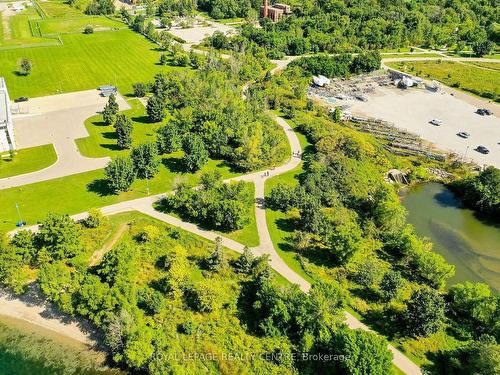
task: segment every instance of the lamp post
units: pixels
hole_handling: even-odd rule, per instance
[[[149,182],[148,173],[146,169],[145,175],[146,173],[146,179],[147,189],[147,193],[148,197],[150,195]]]
[[[466,161],[466,157],[470,146],[468,144],[467,146],[463,156],[462,161],[464,162]]]
[[[24,221],[22,219],[19,206],[17,202],[16,204],[16,209],[19,217],[19,221],[17,225],[19,227],[23,227],[24,225]]]

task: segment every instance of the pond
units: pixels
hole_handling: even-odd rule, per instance
[[[415,228],[419,236],[427,237],[433,242],[435,251],[443,256],[450,263],[456,265],[456,275],[448,281],[448,285],[466,281],[483,282],[489,285],[496,292],[500,292],[500,222],[492,222],[481,218],[472,210],[463,208],[451,190],[439,183],[427,183],[416,186],[405,193],[402,202],[408,212],[408,220]]]

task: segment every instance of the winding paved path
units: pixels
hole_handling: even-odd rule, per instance
[[[294,131],[284,119],[276,117],[276,121],[284,130],[291,147],[292,154],[289,160],[283,165],[271,170],[263,172],[257,172],[229,179],[225,181],[243,181],[255,183],[255,212],[257,228],[260,241],[260,245],[251,249],[256,255],[269,254],[271,267],[291,282],[298,284],[303,291],[307,292],[311,285],[288,266],[278,254],[275,249],[267,226],[264,193],[265,183],[268,178],[279,175],[293,169],[299,165],[301,158],[294,155],[301,154],[302,150],[298,139]],[[122,202],[101,208],[103,214],[108,215],[130,211],[137,211],[212,241],[221,236],[223,245],[239,253],[243,252],[244,245],[236,241],[199,227],[195,224],[189,223],[153,209],[156,202],[172,192]],[[407,374],[412,375],[421,375],[422,373],[419,367],[390,344],[389,349],[393,354],[393,364]],[[353,329],[361,329],[369,331],[368,327],[348,312],[345,312],[346,324]],[[297,57],[290,57],[283,60],[273,62],[277,64],[272,73],[287,67],[286,66]],[[88,216],[87,211],[71,217],[76,220],[81,220]],[[38,230],[38,226],[32,226],[23,229]],[[446,58],[446,60],[459,60],[455,58]],[[404,61],[402,57],[396,61]],[[17,229],[9,233],[14,234]]]
[[[275,117],[276,121],[284,130],[291,147],[292,153],[291,157],[285,164],[266,172],[257,172],[225,180],[225,182],[236,181],[243,181],[255,183],[255,212],[257,228],[260,241],[260,245],[251,249],[256,255],[269,254],[271,267],[291,282],[298,284],[303,291],[307,292],[310,287],[309,283],[289,267],[277,253],[271,239],[266,220],[264,193],[265,183],[267,179],[289,171],[297,167],[302,159],[295,154],[303,152],[296,134],[287,122],[279,117]],[[103,214],[108,215],[130,211],[137,211],[212,241],[221,236],[223,245],[232,250],[242,253],[245,246],[238,242],[208,230],[201,228],[195,224],[189,223],[167,214],[154,210],[154,204],[164,197],[172,192],[123,202],[101,208]],[[389,348],[393,354],[393,364],[409,375],[421,375],[420,368],[390,344]],[[346,324],[353,329],[371,330],[369,328],[348,312],[345,312]],[[89,216],[86,212],[71,216],[75,220],[80,220]],[[38,225],[23,228],[38,231]],[[17,230],[9,233],[14,234]]]

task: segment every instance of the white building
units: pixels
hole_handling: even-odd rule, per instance
[[[14,131],[13,126],[11,110],[10,105],[10,101],[6,85],[4,78],[0,77],[0,152],[3,152],[15,149]]]

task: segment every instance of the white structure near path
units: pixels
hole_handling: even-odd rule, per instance
[[[10,104],[10,100],[7,89],[6,83],[3,77],[0,77],[0,152],[3,152],[13,150],[16,148],[15,144],[13,124],[11,111]]]

